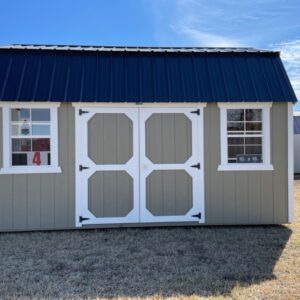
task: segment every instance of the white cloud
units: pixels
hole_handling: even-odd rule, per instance
[[[181,34],[183,35],[190,40],[193,44],[197,46],[214,47],[239,47],[243,45],[243,43],[237,39],[226,37],[220,35],[214,34],[196,29],[186,24],[180,24],[178,25],[172,25],[171,27],[177,34]]]
[[[281,53],[281,57],[286,69],[298,99],[300,99],[300,39],[299,39],[291,41],[283,42],[270,46],[273,48],[280,51]]]

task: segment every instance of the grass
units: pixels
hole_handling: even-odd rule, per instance
[[[70,299],[88,298],[93,299],[159,299],[163,298],[176,299],[286,299],[300,299],[300,181],[295,181],[296,217],[293,225],[281,226],[234,227],[126,229],[112,229],[81,231],[0,234],[0,299],[30,298],[47,299],[59,298]]]

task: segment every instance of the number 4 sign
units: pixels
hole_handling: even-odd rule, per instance
[[[39,166],[42,165],[48,165],[48,153],[43,151],[38,151],[34,152],[27,152],[27,165]]]
[[[36,165],[40,165],[41,163],[41,156],[40,152],[35,152],[33,156],[32,163]]]

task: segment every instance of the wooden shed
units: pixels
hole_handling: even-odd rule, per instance
[[[296,98],[278,52],[248,48],[187,48],[12,45],[0,47],[0,231],[50,230],[123,226],[206,225],[277,224],[291,222],[293,217],[293,116],[292,105]]]

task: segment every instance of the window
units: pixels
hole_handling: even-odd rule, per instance
[[[256,104],[243,105],[237,104],[219,104],[221,111],[221,164],[218,169],[221,170],[272,170],[273,168],[270,162],[270,104],[264,104],[260,105]]]
[[[52,173],[61,171],[58,166],[57,147],[57,105],[49,107],[43,105],[30,107],[25,104],[18,106],[4,106],[3,109],[3,160],[3,167],[0,171],[0,173]]]

